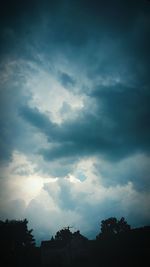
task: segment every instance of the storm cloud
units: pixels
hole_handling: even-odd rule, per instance
[[[97,235],[99,220],[112,216],[125,216],[133,226],[141,225],[150,223],[150,217],[148,213],[150,189],[149,177],[150,149],[150,52],[150,2],[145,0],[123,1],[114,0],[110,1],[65,0],[25,1],[2,1],[0,13],[0,111],[0,146],[1,174],[0,178],[1,190],[1,219],[27,217],[38,241],[48,238],[60,228],[70,224],[81,229],[84,234],[92,238]]]
[[[70,120],[59,125],[52,123],[45,114],[41,114],[37,109],[32,109],[28,107],[24,108],[21,113],[24,119],[46,135],[49,142],[53,142],[57,146],[49,150],[45,150],[41,151],[45,159],[49,160],[61,157],[67,157],[79,155],[83,156],[87,156],[95,154],[101,154],[109,160],[118,160],[131,154],[138,153],[149,153],[149,143],[150,129],[149,125],[150,111],[149,105],[150,101],[150,93],[148,89],[130,88],[117,83],[116,85],[104,87],[99,87],[92,91],[90,96],[93,102],[93,107],[92,112],[88,106],[88,104],[83,108],[75,120]]]

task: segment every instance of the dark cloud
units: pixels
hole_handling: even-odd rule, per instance
[[[16,138],[23,133],[20,126],[20,122],[18,121],[17,110],[18,106],[20,105],[20,101],[24,102],[25,104],[26,100],[25,96],[22,100],[22,95],[21,91],[19,87],[16,83],[17,77],[15,77],[15,78],[11,84],[8,82],[5,83],[1,82],[1,88],[0,109],[0,126],[1,130],[0,135],[0,141],[1,145],[0,154],[0,159],[9,159],[11,158],[11,154],[13,150],[17,145],[17,143]],[[14,94],[14,90],[15,92],[17,94]],[[0,78],[3,79],[3,77]]]
[[[99,113],[103,111],[104,119],[108,117],[111,123],[115,125],[111,127],[113,135],[112,138],[114,141],[116,138],[116,150],[117,148],[117,144],[122,147],[129,147],[129,151],[135,150],[139,151],[143,150],[149,152],[149,137],[150,133],[149,120],[150,110],[149,106],[150,100],[150,94],[149,89],[141,88],[140,89],[127,87],[120,84],[115,86],[103,88],[97,88],[95,92],[93,92],[93,96],[96,100],[97,104],[101,100],[103,108],[99,107]]]
[[[121,38],[129,40],[129,36],[125,35],[129,32],[131,32],[134,25],[139,17],[148,17],[150,11],[149,2],[140,0],[128,1],[124,0],[120,2],[119,0],[107,1],[96,1],[98,0],[90,1],[81,0],[73,1],[64,0],[50,1],[39,1],[31,0],[30,4],[23,0],[18,2],[17,0],[13,1],[2,1],[0,19],[1,17],[1,49],[3,54],[14,53],[20,56],[33,57],[27,46],[33,45],[38,52],[41,50],[46,53],[51,53],[52,44],[53,42],[53,50],[57,50],[58,48],[64,52],[64,45],[67,50],[78,49],[85,46],[85,44],[94,40],[94,42],[98,42],[106,37],[119,39]],[[144,22],[141,21],[142,22],[136,26],[141,29]]]
[[[149,192],[150,188],[149,172],[149,168],[150,162],[149,157],[148,157],[143,154],[139,154],[124,159],[124,160],[114,163],[113,161],[113,164],[99,160],[95,165],[95,172],[97,176],[101,176],[103,177],[101,181],[102,184],[107,187],[110,186],[125,185],[127,181],[129,181],[133,183],[134,188],[138,191],[142,192],[146,191]]]
[[[150,94],[148,89],[138,89],[126,87],[121,84],[117,84],[109,87],[97,87],[91,94],[91,98],[93,98],[96,103],[96,108],[91,113],[88,106],[84,108],[81,114],[76,119],[67,121],[59,126],[51,122],[46,115],[40,113],[38,110],[26,107],[21,115],[29,122],[36,127],[47,136],[49,142],[52,141],[58,145],[49,150],[43,149],[41,152],[46,160],[64,157],[79,156],[77,157],[88,156],[94,154],[101,154],[106,158],[110,160],[118,160],[131,154],[138,153],[136,152],[149,153],[150,148],[149,143],[150,129],[149,125],[150,110],[149,106],[150,100]]]
[[[31,145],[36,144],[35,148],[38,146],[34,140],[35,136],[34,128],[29,125],[25,123],[19,115],[20,110],[22,110],[22,105],[26,106],[28,102],[31,97],[31,95],[28,90],[24,90],[24,85],[26,82],[25,68],[23,71],[24,66],[22,62],[15,61],[14,59],[9,62],[5,62],[5,64],[1,64],[0,75],[0,130],[1,128],[0,135],[0,161],[10,161],[12,157],[13,150],[23,151],[21,152],[30,154]],[[33,153],[34,148],[31,152]]]
[[[69,182],[59,181],[59,195],[55,194],[55,189],[44,185],[46,195],[42,204],[43,195],[39,200],[34,199],[29,204],[25,212],[24,203],[19,199],[9,203],[1,212],[3,216],[11,218],[12,212],[17,216],[26,216],[31,220],[37,236],[47,239],[51,219],[54,226],[72,210],[76,212],[74,220],[79,213],[81,225],[87,221],[95,228],[100,214],[102,219],[116,215],[120,217],[126,215],[132,222],[145,223],[149,222],[148,203],[149,181],[149,160],[150,144],[149,140],[150,132],[150,71],[150,2],[145,0],[122,1],[116,0],[109,1],[89,0],[32,0],[28,3],[24,0],[2,0],[0,11],[0,55],[1,59],[0,72],[2,70],[0,88],[0,124],[1,128],[0,139],[0,159],[10,161],[15,149],[35,162],[37,172],[40,176],[49,174],[62,177],[72,172],[75,164],[85,157],[96,156],[97,162],[103,160],[103,165],[95,165],[95,172],[101,184],[104,190],[104,201],[92,203],[90,192],[82,192],[72,191],[73,185]],[[46,76],[45,69],[48,76],[55,76],[47,82],[55,85],[48,84],[50,92],[58,86],[61,95],[62,85],[71,96],[75,93],[78,98],[83,97],[83,107],[77,113],[71,102],[72,96],[62,103],[59,95],[60,107],[57,115],[62,115],[63,120],[59,125],[50,119],[51,111],[55,113],[55,107],[50,107],[47,113],[49,91],[44,89]],[[62,210],[59,215],[55,212],[47,209],[47,197],[52,197],[58,209]],[[31,79],[41,81],[41,91],[47,95],[47,99],[38,94],[38,84]],[[107,191],[110,187],[114,191],[113,196],[109,198]],[[129,181],[133,184],[133,188],[126,186]],[[42,106],[40,96],[47,104]],[[20,172],[19,165],[17,175],[27,174]],[[89,178],[83,177],[83,183]],[[3,191],[8,190],[7,185]],[[125,195],[129,194],[129,200]],[[13,178],[8,174],[10,180]],[[31,68],[35,63],[36,67]],[[97,195],[98,200],[100,191]],[[14,211],[17,206],[16,213]]]
[[[60,80],[63,86],[69,88],[71,85],[71,87],[75,85],[75,82],[73,78],[66,73],[61,73],[60,78]]]
[[[32,125],[38,129],[45,134],[50,142],[54,140],[57,138],[57,134],[58,130],[57,128],[59,128],[56,124],[51,122],[48,118],[47,115],[40,113],[40,111],[36,108],[34,108],[34,109],[27,106],[23,106],[25,107],[20,108],[19,113],[19,115],[27,121]]]

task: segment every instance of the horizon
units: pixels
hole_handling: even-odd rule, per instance
[[[7,220],[9,219],[3,220],[5,221],[0,220],[2,223],[7,223],[11,224],[12,222],[15,223],[21,222],[21,223],[27,220],[27,229],[30,233],[33,238],[33,243],[35,247],[40,247],[42,243],[42,242],[53,241],[57,241],[57,234],[63,230],[69,230],[71,234],[73,234],[79,232],[79,233],[82,237],[87,239],[88,241],[92,241],[100,239],[107,238],[108,236],[106,235],[107,237],[105,237],[105,234],[102,229],[102,223],[107,221],[111,219],[116,219],[116,223],[117,223],[122,220],[123,218],[126,224],[127,224],[128,228],[124,229],[122,227],[122,231],[124,232],[117,232],[117,233],[113,231],[113,235],[117,235],[121,233],[125,233],[132,232],[135,230],[143,230],[149,228],[150,228],[150,225],[143,225],[136,227],[131,227],[130,223],[129,225],[128,223],[124,217],[121,217],[120,219],[113,216],[113,217],[106,218],[106,219],[101,221],[99,225],[99,230],[96,234],[95,236],[91,237],[86,236],[81,232],[79,228],[78,229],[74,229],[74,227],[70,226],[64,226],[63,228],[59,229],[54,233],[46,239],[42,240],[36,240],[36,238],[34,235],[34,229],[29,229],[28,224],[29,223],[27,219],[21,219],[15,220],[17,219]],[[104,238],[103,236],[104,234]],[[75,230],[72,230],[73,229]]]

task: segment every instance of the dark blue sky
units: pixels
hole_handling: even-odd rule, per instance
[[[0,178],[1,188],[1,218],[17,219],[26,217],[34,229],[37,240],[46,239],[62,227],[72,224],[86,235],[93,238],[96,234],[101,220],[110,216],[124,216],[133,227],[150,223],[149,207],[150,201],[150,105],[150,2],[145,0],[128,1],[123,0],[101,1],[75,0],[29,1],[15,1],[1,1],[0,18],[0,89],[1,93],[0,104],[0,146],[1,174]]]

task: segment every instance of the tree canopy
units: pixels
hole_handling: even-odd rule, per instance
[[[65,227],[67,228],[64,228],[57,232],[55,236],[55,240],[60,240],[66,242],[66,243],[72,239],[72,237],[73,233],[70,231],[70,227]]]
[[[66,227],[57,232],[54,239],[53,238],[53,236],[51,240],[52,240],[58,241],[56,240],[63,241],[65,243],[67,243],[71,241],[73,239],[87,240],[87,238],[82,235],[81,235],[79,230],[75,232],[71,232],[70,229],[70,227]]]
[[[105,235],[105,236],[107,235],[108,236],[117,234],[128,231],[130,230],[130,226],[127,222],[123,216],[120,220],[116,220],[118,219],[114,217],[110,217],[110,218],[101,221],[101,233],[96,237],[98,238]]]
[[[9,246],[13,248],[21,247],[34,246],[35,242],[32,233],[32,229],[30,230],[28,230],[27,223],[28,225],[28,221],[25,219],[23,220],[6,220],[5,222],[1,221],[0,222],[0,236],[1,242],[9,247]]]

